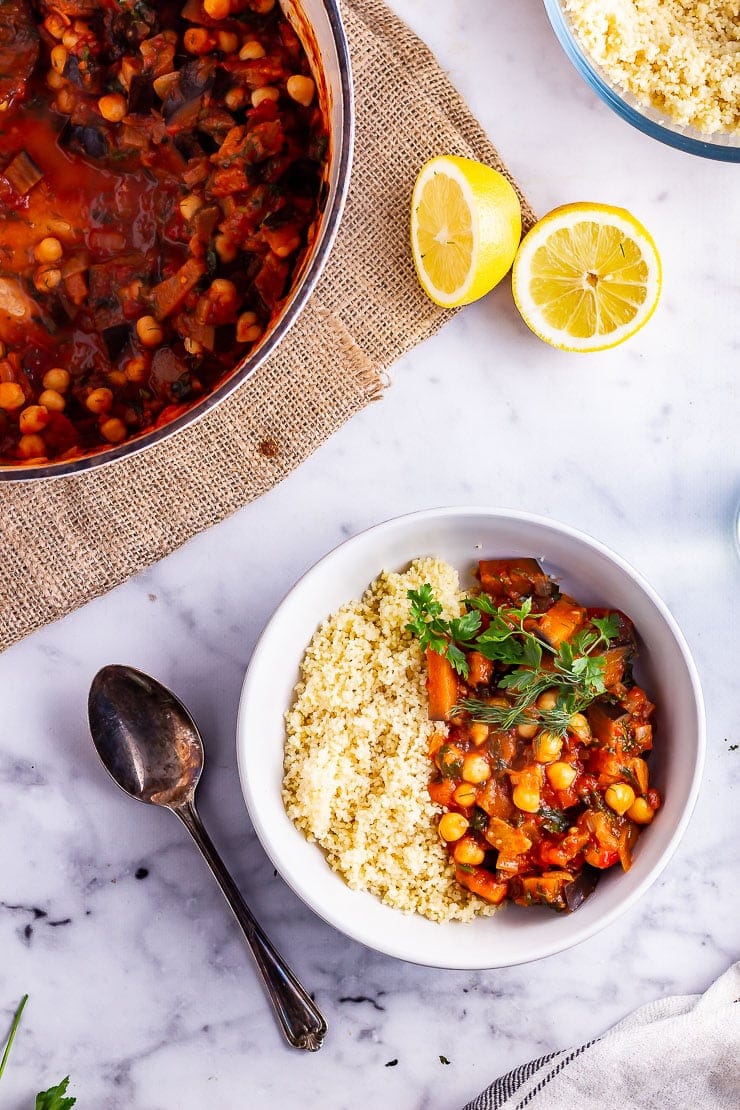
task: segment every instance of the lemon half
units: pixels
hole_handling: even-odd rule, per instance
[[[622,342],[641,329],[656,309],[661,293],[662,271],[658,249],[645,227],[628,211],[605,205],[585,202],[558,207],[537,223],[523,240],[513,266],[512,285],[515,302],[529,328],[547,343],[564,350],[582,352],[605,350]]]
[[[426,163],[415,182],[411,207],[411,243],[414,262],[420,283],[431,299],[441,306],[451,308],[471,303],[489,292],[510,269],[521,237],[521,206],[513,186],[501,173],[479,162],[458,156],[438,156]]]

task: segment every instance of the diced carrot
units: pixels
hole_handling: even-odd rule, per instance
[[[452,710],[458,700],[458,679],[452,667],[447,658],[427,648],[426,652],[427,668],[427,685],[429,704],[429,720],[447,721],[450,719]]]
[[[629,650],[625,647],[618,647],[607,650],[604,654],[604,659],[605,665],[603,679],[606,690],[610,689],[622,680]]]
[[[497,880],[494,875],[482,868],[474,868],[464,870],[458,867],[456,871],[456,880],[472,892],[491,904],[500,904],[506,896],[508,888],[508,883]]]
[[[523,900],[526,904],[533,902],[539,902],[551,905],[561,901],[564,887],[569,883],[573,881],[574,877],[569,871],[550,871],[542,875],[525,877],[521,881]]]
[[[625,737],[625,727],[628,717],[625,711],[621,705],[613,705],[609,702],[600,700],[592,703],[587,710],[588,720],[594,737],[604,745],[614,747],[622,742]]]
[[[493,670],[493,662],[485,657],[480,652],[474,651],[468,654],[469,673],[468,682],[470,686],[487,685],[490,681]]]
[[[539,629],[541,633],[551,646],[556,647],[571,638],[583,623],[586,616],[586,610],[566,595],[562,595],[556,603],[545,613],[539,619]]]
[[[495,777],[488,780],[483,789],[478,791],[476,798],[476,804],[492,818],[500,818],[505,820],[513,816],[516,811],[510,796],[510,791],[507,784],[499,781]]]
[[[433,781],[429,783],[428,790],[432,802],[440,806],[450,806],[453,801],[453,797],[457,784],[455,780],[451,778],[444,778],[438,781]]]

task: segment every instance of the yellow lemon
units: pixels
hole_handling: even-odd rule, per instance
[[[456,307],[475,301],[491,290],[510,269],[521,237],[521,206],[514,188],[504,176],[488,166],[473,160],[456,156],[438,156],[426,163],[416,180],[411,203],[411,243],[414,262],[420,283],[430,298],[443,307]]]
[[[627,210],[606,205],[582,202],[559,207],[544,217],[524,237],[513,266],[512,285],[515,302],[527,326],[544,341],[563,350],[583,352],[603,350],[617,345],[638,331],[652,315],[659,301],[662,281],[661,262],[656,245],[645,227]]]

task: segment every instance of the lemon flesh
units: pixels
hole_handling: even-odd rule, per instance
[[[512,278],[515,302],[527,325],[541,338],[560,349],[583,352],[601,350],[615,346],[631,336],[645,324],[656,308],[661,290],[661,263],[655,243],[643,225],[625,210],[603,205],[582,203],[556,209],[538,223],[525,238],[515,261]]]
[[[521,237],[521,207],[516,192],[508,180],[492,168],[473,160],[454,156],[440,156],[433,159],[422,168],[415,185],[411,204],[411,243],[414,262],[420,283],[432,300],[444,307],[456,307],[477,300],[491,290],[510,269]]]

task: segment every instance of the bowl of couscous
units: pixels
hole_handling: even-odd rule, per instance
[[[485,969],[528,962],[569,948],[608,925],[640,898],[665,867],[690,818],[699,789],[705,744],[702,699],[696,671],[684,639],[664,605],[639,575],[608,548],[568,526],[520,512],[482,508],[442,508],[387,521],[347,541],[312,568],[288,594],[267,625],[253,653],[243,687],[237,730],[237,751],[242,788],[255,831],[277,871],[300,898],[330,925],[365,945],[396,958],[440,968]],[[432,590],[444,614],[452,614],[459,589],[469,591],[478,560],[528,560],[535,557],[566,593],[588,605],[613,607],[633,619],[640,649],[633,678],[654,700],[655,745],[649,758],[650,781],[662,798],[654,819],[636,841],[631,866],[607,868],[591,893],[569,913],[535,903],[497,905],[486,891],[462,883],[440,840],[440,799],[432,796],[430,755],[441,718],[432,712],[421,647],[409,630],[410,590]],[[491,754],[504,758],[497,737]]]
[[[564,51],[586,82],[619,116],[648,135],[680,150],[716,160],[740,162],[740,25],[736,0],[594,0],[544,0],[549,19]]]

